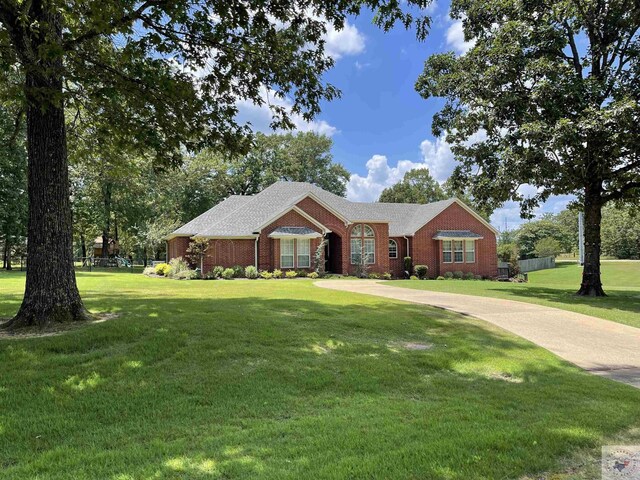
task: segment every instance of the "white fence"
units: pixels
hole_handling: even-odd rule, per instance
[[[525,273],[538,270],[548,269],[555,268],[555,257],[544,257],[542,258],[535,258],[523,260],[518,261],[519,268],[521,273]],[[498,264],[498,268],[508,268],[509,264],[505,262],[499,261]]]
[[[523,260],[519,260],[518,262],[520,270],[523,273],[539,270],[555,268],[555,257],[551,256],[550,257],[536,258],[529,259]]]

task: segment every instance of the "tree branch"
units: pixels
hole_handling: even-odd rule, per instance
[[[607,194],[602,196],[602,198],[606,203],[606,201],[617,200],[622,199],[628,191],[635,189],[640,189],[640,181],[633,181],[635,182],[630,182],[623,186],[618,190]]]
[[[109,27],[105,29],[91,29],[73,39],[71,39],[63,43],[65,50],[71,49],[77,45],[97,37],[104,34],[108,34],[121,27],[132,24],[142,16],[146,10],[154,6],[159,6],[167,2],[164,0],[148,0],[144,2],[135,10],[109,22]]]
[[[574,69],[578,77],[582,78],[582,67],[579,52],[575,40],[573,33],[567,21],[564,21],[563,24],[569,43],[572,53],[571,57]]]

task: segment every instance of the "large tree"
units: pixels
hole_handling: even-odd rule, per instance
[[[424,98],[443,97],[447,102],[434,118],[432,129],[437,136],[445,133],[460,164],[454,173],[454,182],[470,186],[473,197],[500,204],[507,200],[520,201],[525,215],[553,194],[577,194],[585,212],[585,262],[579,295],[604,296],[600,274],[600,228],[602,207],[610,201],[636,197],[640,194],[640,104],[640,42],[638,32],[640,25],[640,4],[635,0],[452,0],[451,17],[461,20],[470,49],[460,57],[450,53],[433,55],[426,62],[424,71],[415,87]],[[517,191],[522,184],[537,186],[537,194],[525,200]]]
[[[236,124],[237,102],[243,99],[266,105],[265,92],[292,99],[291,111],[270,103],[274,127],[292,128],[291,112],[310,119],[319,112],[321,101],[336,98],[339,90],[321,80],[334,61],[324,53],[324,37],[327,23],[340,30],[349,14],[358,14],[363,7],[376,9],[375,23],[387,30],[400,20],[406,26],[417,24],[419,36],[424,37],[428,24],[426,17],[403,12],[396,0],[335,1],[199,0],[172,1],[160,0],[0,0],[0,61],[4,67],[18,69],[24,81],[10,91],[25,103],[27,132],[29,216],[28,221],[28,268],[24,301],[9,327],[16,327],[87,318],[76,284],[72,260],[72,228],[67,161],[65,107],[79,103],[88,111],[101,115],[111,127],[112,138],[132,138],[154,150],[160,162],[178,162],[182,148],[193,149],[201,143],[215,144],[230,151],[246,150],[248,127]],[[426,6],[429,0],[411,0],[411,5]]]
[[[404,175],[402,180],[394,185],[383,190],[378,200],[379,202],[394,203],[413,203],[424,204],[446,199],[447,198],[445,193],[438,182],[432,177],[428,169],[424,168],[418,168],[407,171]]]

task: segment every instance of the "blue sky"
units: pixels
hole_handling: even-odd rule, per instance
[[[464,41],[461,22],[450,20],[446,5],[435,6],[431,10],[433,22],[430,34],[424,42],[417,42],[414,31],[407,31],[399,27],[386,34],[371,24],[371,13],[350,20],[342,31],[329,31],[327,37],[327,51],[336,61],[336,65],[326,76],[326,80],[342,90],[342,98],[324,104],[322,112],[312,123],[297,119],[296,124],[300,130],[311,130],[331,136],[334,143],[333,152],[334,160],[343,164],[352,174],[348,187],[348,198],[361,201],[376,201],[383,188],[397,182],[408,169],[426,166],[438,181],[444,182],[454,168],[455,162],[447,143],[431,135],[431,119],[443,103],[437,99],[424,100],[415,92],[414,84],[422,69],[425,60],[430,54],[452,50],[461,55],[468,46]],[[242,120],[250,121],[256,130],[268,131],[269,115],[266,109],[243,103],[240,107]],[[510,228],[524,221],[519,218],[519,206],[510,202],[492,216],[492,223],[502,230],[506,222]],[[548,201],[537,213],[558,212],[566,206],[571,197],[558,197]],[[525,194],[536,190],[531,187],[522,187]]]

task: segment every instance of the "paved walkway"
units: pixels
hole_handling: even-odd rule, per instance
[[[366,280],[323,280],[315,283],[318,287],[378,296],[438,307],[479,318],[505,329],[538,345],[590,372],[640,388],[640,329],[633,327],[585,315],[555,308],[510,300],[449,293],[435,292],[397,287],[382,282]]]

